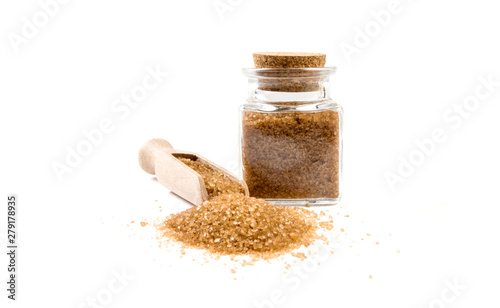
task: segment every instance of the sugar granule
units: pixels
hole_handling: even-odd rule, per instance
[[[178,157],[178,159],[195,171],[203,177],[205,183],[205,187],[207,191],[209,200],[217,196],[224,194],[228,194],[239,193],[244,194],[245,190],[243,186],[239,183],[227,177],[227,176],[208,165],[198,160],[193,160],[188,158]]]
[[[303,245],[307,247],[321,237],[317,234],[319,217],[315,212],[302,208],[278,206],[273,205],[262,199],[245,196],[241,194],[225,194],[216,197],[198,206],[179,213],[170,215],[166,220],[157,225],[159,237],[166,238],[179,242],[185,247],[190,248],[202,249],[217,255],[247,255],[264,259],[274,258],[298,248]]]

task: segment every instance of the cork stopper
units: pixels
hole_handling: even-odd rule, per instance
[[[254,64],[256,68],[311,68],[324,67],[326,60],[326,55],[319,53],[291,52],[257,52],[253,54]]]
[[[324,68],[326,60],[326,54],[316,53],[292,52],[257,52],[252,54],[256,69],[269,69],[269,72],[262,74],[265,75],[258,79],[258,88],[263,91],[282,92],[303,92],[318,91],[320,78],[315,78],[317,74],[306,69],[317,68]]]

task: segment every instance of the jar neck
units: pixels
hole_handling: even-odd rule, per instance
[[[263,103],[277,104],[280,103],[291,103],[298,104],[317,101],[321,101],[330,99],[330,88],[329,77],[335,72],[335,68],[327,67],[325,68],[293,68],[271,69],[244,69],[243,72],[248,78],[248,99],[252,101],[257,101]]]
[[[264,84],[258,80],[249,80],[248,91],[248,100],[259,101],[265,103],[275,103],[298,102],[296,103],[305,102],[303,103],[326,100],[330,99],[330,85],[328,80],[324,80],[312,83],[308,83],[307,87],[313,91],[286,91],[289,86],[288,84],[273,84],[274,90],[270,89],[268,83]],[[281,91],[277,91],[276,88],[281,89]]]

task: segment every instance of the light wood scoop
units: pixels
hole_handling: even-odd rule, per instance
[[[244,187],[245,195],[249,195],[248,188],[245,182],[241,180],[230,172],[205,158],[195,153],[185,151],[175,150],[168,141],[161,139],[152,139],[145,143],[141,148],[139,152],[139,164],[144,171],[150,174],[156,175],[157,180],[164,186],[174,193],[195,205],[198,205],[208,200],[208,193],[205,187],[205,182],[202,176],[177,158],[186,158],[204,163],[216,170],[222,173],[231,180],[240,184]]]

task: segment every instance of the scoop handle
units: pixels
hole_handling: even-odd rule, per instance
[[[187,155],[197,158],[196,154],[183,151],[174,150],[170,143],[162,139],[152,139],[145,143],[139,151],[139,164],[144,171],[155,176],[159,183],[174,193],[195,205],[199,205],[208,199],[208,195],[203,178],[196,172],[173,155]]]
[[[155,138],[157,139],[152,139],[146,142],[141,148],[138,156],[139,164],[144,171],[150,174],[155,175],[155,168],[157,159],[163,155],[170,153],[173,149],[173,146],[167,141],[163,139]]]

